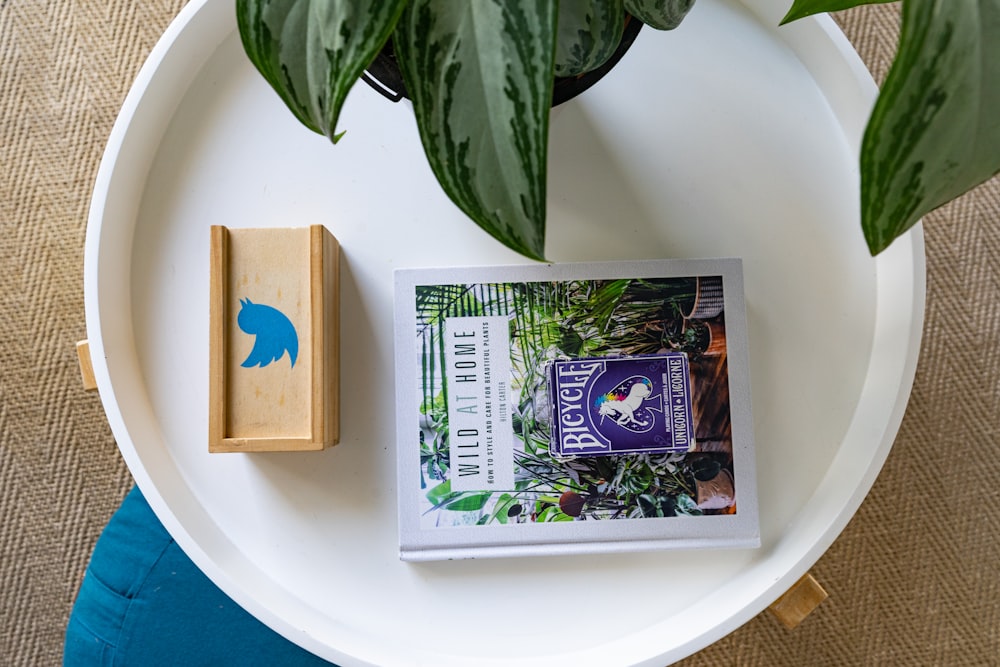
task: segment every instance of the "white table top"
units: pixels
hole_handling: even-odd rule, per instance
[[[230,1],[195,0],[168,30],[135,83],[112,134],[95,189],[87,237],[86,292],[88,335],[103,403],[124,458],[155,511],[186,552],[227,594],[285,636],[339,664],[572,664],[583,656],[609,664],[664,664],[704,647],[760,612],[813,564],[842,530],[870,488],[892,444],[912,383],[923,315],[923,242],[919,227],[877,259],[869,258],[859,229],[856,154],[876,87],[830,19],[812,19],[776,29],[785,1],[700,3],[677,32],[643,31],[624,61],[598,86],[553,112],[550,143],[548,255],[555,261],[736,256],[744,258],[762,538],[758,549],[404,564],[397,559],[394,419],[351,419],[362,411],[358,392],[392,382],[392,268],[525,262],[474,227],[444,198],[425,164],[408,104],[392,105],[362,84],[353,90],[340,123],[349,133],[336,147],[299,126],[246,60],[239,43]],[[342,442],[319,454],[208,455],[207,451],[208,227],[214,223],[238,227],[326,225],[342,243]],[[581,632],[581,613],[600,632]]]

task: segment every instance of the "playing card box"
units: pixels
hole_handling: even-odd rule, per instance
[[[555,456],[571,457],[688,452],[694,450],[695,436],[692,414],[688,357],[685,352],[667,352],[660,354],[631,357],[566,359],[554,361],[549,365],[549,397],[552,407],[550,453]]]

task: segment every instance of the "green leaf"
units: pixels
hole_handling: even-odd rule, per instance
[[[456,511],[473,511],[481,509],[486,503],[492,494],[491,492],[452,492],[451,480],[447,480],[429,490],[426,494],[427,499],[436,507]]]
[[[336,131],[337,119],[348,92],[388,39],[407,0],[383,0],[379,2],[366,2],[359,0],[236,0],[238,26],[244,49],[249,58],[300,121],[314,131],[324,134],[336,143],[343,134]]]
[[[664,516],[663,511],[659,506],[658,500],[654,495],[648,494],[641,494],[637,499],[638,506],[641,512],[644,517],[660,517]]]
[[[862,227],[871,252],[876,255],[924,215],[1000,172],[1000,0],[906,0],[903,7],[899,49],[868,123],[861,148],[861,191]]]
[[[491,513],[488,517],[488,523],[496,521],[502,524],[507,524],[510,514],[511,508],[519,504],[516,498],[507,493],[503,493],[497,500]]]
[[[575,518],[566,514],[557,506],[548,506],[537,515],[536,523],[559,522],[573,521]]]
[[[543,259],[545,225],[547,137],[553,78],[552,72],[556,23],[556,3],[546,0],[414,0],[406,7],[394,35],[395,49],[406,87],[413,103],[421,139],[432,170],[448,196],[481,227],[510,248],[535,259]]]
[[[661,516],[672,517],[677,515],[677,508],[678,504],[676,499],[671,496],[666,496],[659,498],[658,509]]]
[[[621,489],[628,493],[638,494],[647,490],[652,482],[653,474],[648,466],[640,466],[636,468],[628,470],[623,476],[621,483]]]
[[[429,490],[426,495],[427,499],[434,505],[439,505],[450,497],[456,495],[451,489],[451,484],[450,480],[447,480]]]
[[[556,75],[562,77],[571,77],[593,70],[605,63],[613,54],[621,41],[624,29],[624,10],[622,0],[561,0],[559,8],[554,70]]]
[[[679,494],[676,498],[675,510],[676,510],[675,514],[693,516],[703,515],[702,509],[698,508],[695,499],[686,494]]]
[[[671,30],[679,26],[692,7],[695,0],[624,0],[624,6],[627,11],[647,25],[659,30]]]
[[[852,8],[857,6],[871,4],[884,4],[896,0],[795,0],[785,17],[781,20],[781,25],[815,14],[833,12]]]
[[[445,504],[444,509],[455,511],[474,511],[482,509],[492,494],[491,492],[465,492],[455,499],[450,501]]]

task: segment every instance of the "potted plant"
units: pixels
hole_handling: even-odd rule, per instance
[[[702,357],[715,357],[727,355],[725,324],[721,318],[716,318],[705,320],[697,319],[679,318],[672,320],[665,320],[661,343],[664,349],[684,352],[690,355],[693,360]]]
[[[348,92],[390,40],[415,113],[423,146],[432,170],[446,193],[470,218],[504,244],[531,258],[543,259],[546,206],[546,163],[549,113],[555,76],[572,77],[600,68],[621,44],[626,14],[662,31],[678,27],[695,0],[364,0],[237,0],[237,19],[244,48],[253,63],[303,124],[336,142],[343,136],[336,123]],[[877,255],[925,214],[1000,172],[1000,0],[902,0],[901,38],[895,59],[870,117],[861,148],[861,225],[871,252]],[[888,0],[793,0],[784,23],[814,14]]]

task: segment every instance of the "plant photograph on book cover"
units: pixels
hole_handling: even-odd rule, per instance
[[[725,333],[721,277],[673,278],[425,285],[416,287],[416,336],[419,427],[421,526],[432,527],[732,514],[736,513]],[[691,452],[660,452],[607,456],[559,457],[550,452],[554,413],[546,371],[556,359],[616,358],[686,352],[689,363],[696,446]],[[513,483],[512,488],[457,490],[451,486],[459,463],[452,460],[454,430],[449,423],[449,393],[453,402],[458,388],[447,381],[445,343],[448,321],[472,317],[503,318],[509,335],[510,387],[506,400],[513,436]]]

